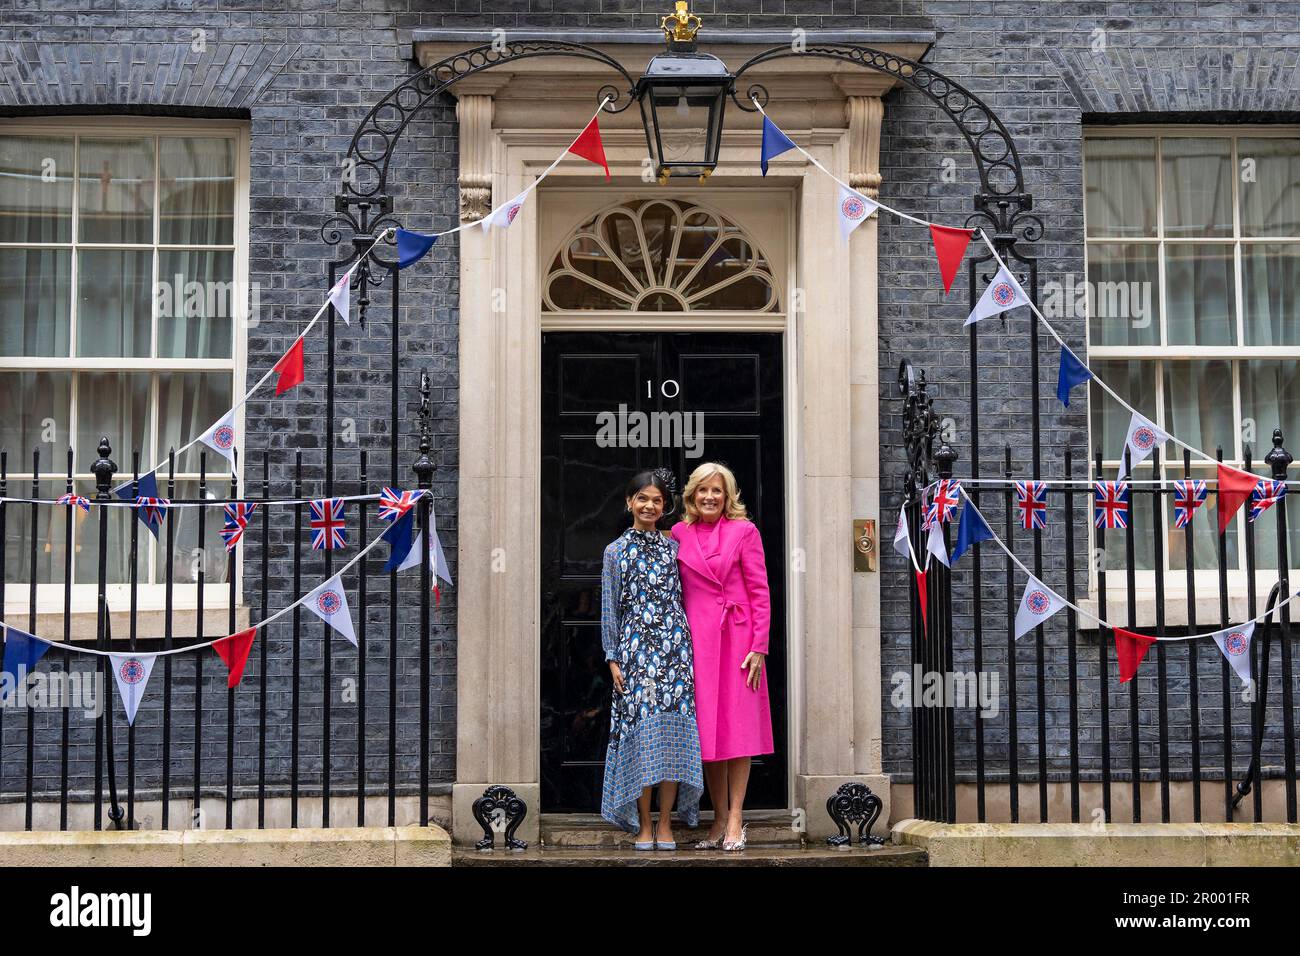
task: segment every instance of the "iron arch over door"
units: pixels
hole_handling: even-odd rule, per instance
[[[701,331],[549,331],[542,335],[541,590],[541,809],[559,812],[598,811],[610,717],[610,684],[600,640],[601,563],[604,547],[628,525],[623,498],[624,483],[638,470],[666,465],[677,476],[680,488],[695,465],[708,460],[724,460],[741,482],[743,496],[763,540],[772,599],[772,624],[768,671],[775,753],[755,760],[748,804],[755,808],[785,808],[788,802],[787,665],[785,570],[785,500],[783,338],[782,333],[717,331],[716,316],[747,312],[779,317],[782,301],[773,264],[752,237],[725,214],[687,200],[628,199],[588,215],[541,265],[543,314],[611,312],[611,325],[627,330],[629,314],[645,316],[644,330],[666,312],[697,315]],[[661,523],[663,531],[680,519],[680,509]]]

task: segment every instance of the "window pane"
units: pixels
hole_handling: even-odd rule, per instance
[[[1232,443],[1235,426],[1231,362],[1225,361],[1197,361],[1164,361],[1165,415],[1165,430],[1213,454],[1216,444],[1223,444],[1225,457],[1232,458],[1235,454]],[[1174,446],[1170,446],[1167,452],[1181,456],[1181,451]]]
[[[1156,363],[1133,361],[1100,361],[1091,363],[1091,369],[1127,402],[1148,416],[1154,418],[1156,392],[1155,383]],[[1089,385],[1093,448],[1100,447],[1104,461],[1118,461],[1122,455],[1131,413],[1098,387]]]
[[[1215,509],[1215,492],[1211,482],[1205,503],[1195,512],[1191,525],[1196,571],[1218,569],[1217,516]],[[1186,531],[1174,527],[1174,498],[1172,487],[1165,496],[1164,507],[1167,529],[1167,549],[1170,569],[1185,571],[1187,554]],[[1238,535],[1230,532],[1225,537],[1226,567],[1232,571],[1238,568]],[[1191,475],[1193,479],[1212,481],[1216,476],[1215,468],[1194,466]],[[1184,478],[1184,471],[1181,461],[1174,461],[1166,470],[1166,476],[1171,480]]]
[[[148,251],[95,250],[78,252],[78,354],[82,356],[107,357],[149,357],[150,351],[152,253]]]
[[[1238,143],[1238,161],[1254,160],[1254,176],[1251,182],[1244,176],[1239,188],[1241,204],[1241,234],[1248,237],[1261,236],[1300,236],[1300,139],[1264,138],[1239,138]]]
[[[1232,222],[1231,141],[1226,138],[1165,138],[1161,142],[1163,167],[1162,189],[1163,197],[1164,235],[1174,237],[1232,236]]]
[[[1235,313],[1235,284],[1232,248],[1227,244],[1173,244],[1165,246],[1167,329],[1167,343],[1173,345],[1230,345],[1236,342]]]
[[[79,236],[82,242],[125,243],[151,243],[153,239],[154,175],[154,142],[152,138],[144,139],[93,138],[81,137],[80,142]]]
[[[1155,141],[1147,138],[1089,138],[1084,141],[1085,163],[1087,235],[1107,237],[1147,237],[1156,235],[1156,208]]]
[[[210,245],[233,243],[235,144],[231,138],[163,138],[159,142],[160,176],[160,242],[165,244]]]
[[[196,582],[200,565],[204,571],[206,585],[228,582],[228,556],[219,533],[223,523],[221,508],[213,507],[208,509],[188,508],[173,508],[168,513],[167,521],[173,523],[175,539],[171,562],[174,582],[178,584],[192,584]],[[175,500],[196,500],[199,496],[198,481],[179,481],[176,486]],[[156,569],[157,581],[164,582],[168,562],[164,536],[157,551]],[[227,481],[208,484],[207,498],[221,498],[228,496],[229,486]],[[204,528],[201,545],[199,535],[199,516],[202,511]],[[209,599],[224,600],[227,595],[223,593]]]
[[[1241,245],[1243,294],[1245,313],[1245,337],[1247,345],[1267,346],[1300,344],[1300,244],[1261,243]]]
[[[5,580],[12,584],[28,584],[32,579],[32,527],[35,519],[35,579],[37,584],[60,583],[64,581],[68,508],[9,504],[5,508],[6,531],[5,552]],[[66,491],[67,485],[65,480],[39,482],[38,496],[47,499],[56,498]],[[31,480],[16,479],[9,482],[8,495],[27,496],[33,492]],[[27,591],[20,588],[11,590],[6,594],[7,601],[27,602]],[[86,514],[76,507],[74,519],[74,535],[81,532]]]
[[[1088,244],[1087,249],[1087,277],[1089,284],[1089,341],[1097,345],[1159,345],[1159,308],[1157,246],[1141,244]]]
[[[231,358],[234,301],[233,272],[233,253],[195,250],[159,250],[159,278],[155,298],[158,309],[158,357]]]
[[[1295,445],[1300,437],[1300,364],[1289,360],[1275,361],[1256,360],[1241,363],[1241,390],[1243,439],[1255,438],[1250,442],[1253,456],[1258,462],[1271,449],[1273,428],[1281,427],[1287,447]],[[1253,437],[1247,429],[1253,430]]]
[[[82,372],[78,377],[76,460],[78,471],[87,472],[97,456],[97,449],[101,437],[108,437],[120,475],[128,476],[132,473],[133,452],[141,452],[141,469],[147,469],[153,465],[148,439],[149,431],[148,399],[150,373]]]
[[[69,356],[69,346],[71,275],[71,251],[56,249],[0,249],[0,354],[11,356]]]
[[[21,136],[0,136],[0,242],[67,242],[71,241],[73,142],[71,137]]]
[[[69,439],[67,432],[71,389],[71,374],[66,372],[2,372],[0,376],[0,407],[5,411],[0,417],[0,447],[8,451],[8,473],[31,471],[33,448],[40,448],[41,471],[66,468],[66,450]]]
[[[137,581],[141,584],[148,584],[148,556],[152,536],[144,525],[138,522],[134,509],[127,507],[92,508],[90,514],[82,516],[78,522],[74,561],[74,581],[83,584],[95,584],[98,580],[98,539],[101,519],[107,520],[107,541],[106,582],[111,583],[129,583],[131,539],[133,524],[138,524],[136,552]],[[78,482],[77,493],[91,498],[97,493],[92,481]],[[119,478],[130,477],[119,472],[114,480],[116,486]],[[121,464],[121,459],[115,451],[114,460]]]
[[[158,420],[161,453],[166,454],[171,447],[179,448],[203,432],[230,409],[233,402],[231,392],[232,378],[229,373],[175,373],[159,376],[158,395]],[[199,471],[201,453],[205,452],[208,474],[229,473],[227,460],[200,442],[178,456],[177,471],[195,473]]]

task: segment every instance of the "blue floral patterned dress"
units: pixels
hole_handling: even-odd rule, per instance
[[[610,738],[605,762],[601,812],[604,818],[632,833],[640,826],[636,801],[644,788],[665,781],[679,781],[676,810],[688,826],[696,826],[703,785],[695,702],[692,641],[682,604],[676,541],[655,531],[628,529],[605,549],[602,580],[602,642],[607,660],[617,661],[624,677],[625,695],[613,690]]]

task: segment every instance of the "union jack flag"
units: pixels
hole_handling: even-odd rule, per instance
[[[234,502],[224,506],[225,524],[220,533],[225,543],[225,547],[228,552],[233,550],[241,539],[250,518],[258,506],[254,503],[242,502]]]
[[[384,487],[381,492],[378,516],[381,520],[394,521],[406,514],[420,497],[424,494],[424,490],[400,490],[389,487]]]
[[[344,508],[346,503],[341,499],[330,498],[310,501],[312,540],[312,549],[317,550],[331,550],[346,547]]]
[[[1029,480],[1014,482],[1022,527],[1026,530],[1045,529],[1047,510],[1047,483],[1043,481]]]
[[[954,479],[944,479],[939,481],[936,487],[924,521],[923,530],[929,530],[937,520],[941,523],[949,522],[960,500],[960,483]]]
[[[1099,481],[1094,483],[1095,495],[1094,524],[1097,529],[1127,529],[1129,503],[1129,487],[1126,481]]]
[[[1251,505],[1248,520],[1252,522],[1281,499],[1286,493],[1286,482],[1262,478],[1257,483],[1251,494]]]
[[[157,497],[137,497],[136,505],[142,519],[148,525],[160,525],[165,516],[169,502],[165,499]]]
[[[88,514],[90,510],[88,498],[70,493],[66,493],[57,499],[57,504],[79,507]]]
[[[1188,526],[1191,522],[1195,512],[1207,501],[1207,483],[1203,480],[1188,480],[1174,481],[1174,526],[1178,529],[1182,529]]]

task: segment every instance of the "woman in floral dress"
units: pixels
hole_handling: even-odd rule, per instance
[[[676,849],[669,815],[675,796],[680,817],[689,826],[696,826],[703,785],[695,701],[692,640],[682,605],[676,542],[655,527],[672,502],[672,475],[662,469],[633,476],[624,495],[634,523],[604,551],[602,583],[602,641],[614,685],[610,738],[605,762],[601,816],[636,835],[636,849]],[[659,825],[651,830],[651,790],[657,783],[659,791]]]

